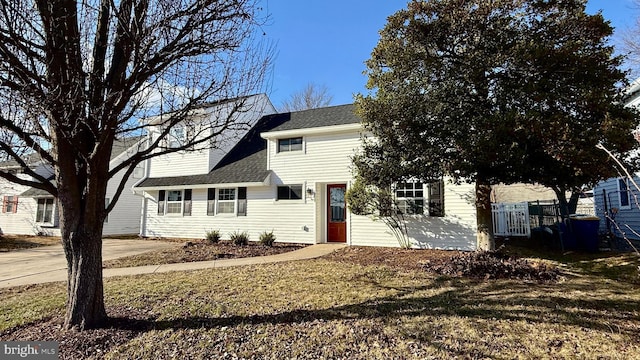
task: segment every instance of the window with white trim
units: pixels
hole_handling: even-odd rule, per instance
[[[295,185],[282,185],[277,187],[277,200],[301,200],[303,197],[302,184],[297,184]]]
[[[37,202],[36,223],[53,224],[53,218],[54,198],[38,198]]]
[[[626,178],[618,178],[618,193],[620,208],[625,208],[627,209],[631,207],[631,193],[629,185],[629,179],[625,177]]]
[[[176,148],[180,147],[184,145],[186,141],[186,128],[182,125],[175,125],[169,130],[167,142],[169,148]]]
[[[278,153],[282,152],[301,151],[303,148],[303,138],[301,137],[294,137],[296,138],[292,138],[278,139]]]
[[[183,195],[182,190],[168,190],[166,197],[166,214],[182,214],[182,208],[183,202],[182,204]]]
[[[217,199],[217,214],[235,214],[236,192],[236,188],[222,188],[217,190],[218,194]]]
[[[399,211],[404,214],[424,214],[424,191],[422,182],[400,182],[395,185],[395,191],[396,201]]]

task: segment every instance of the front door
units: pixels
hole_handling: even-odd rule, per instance
[[[346,184],[331,184],[327,186],[327,207],[328,211],[327,216],[327,242],[346,242],[346,205],[345,198]]]

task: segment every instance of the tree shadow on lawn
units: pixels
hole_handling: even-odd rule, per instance
[[[433,290],[433,286],[398,288],[391,288],[379,285],[380,288],[397,290],[396,295],[374,299],[360,303],[315,310],[299,309],[272,314],[260,314],[245,316],[213,317],[189,317],[166,320],[136,320],[113,318],[122,328],[132,330],[192,329],[228,327],[243,324],[296,324],[321,320],[325,321],[342,320],[377,319],[387,321],[404,317],[432,316],[439,317],[453,316],[489,320],[504,320],[525,321],[529,323],[549,323],[588,328],[597,331],[618,333],[635,337],[640,329],[640,316],[637,311],[640,306],[639,301],[621,298],[611,299],[611,296],[596,298],[591,296],[595,290],[587,284],[555,284],[551,285],[504,281],[475,282],[444,278],[438,281],[440,286],[448,289],[431,296],[421,296],[420,292]]]

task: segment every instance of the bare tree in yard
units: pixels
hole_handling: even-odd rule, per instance
[[[328,106],[333,99],[333,96],[329,94],[328,88],[324,85],[319,86],[312,83],[309,83],[304,89],[291,95],[288,99],[283,102],[280,108],[281,112],[287,112],[318,108]]]
[[[124,187],[124,182],[139,163],[152,157],[178,151],[200,149],[215,145],[215,138],[224,131],[246,125],[237,123],[237,113],[248,110],[245,96],[260,91],[273,52],[252,37],[264,19],[256,0],[93,0],[79,1],[61,0],[9,0],[0,2],[0,145],[4,157],[17,161],[34,180],[26,180],[6,172],[0,172],[1,177],[13,182],[45,190],[58,199],[62,240],[68,266],[68,282],[65,327],[82,329],[100,326],[107,318],[103,295],[101,236],[105,217],[114,206]],[[153,125],[162,129],[132,156],[111,170],[109,162],[114,140],[146,133],[151,123],[139,120],[153,116]],[[29,151],[51,165],[54,172],[53,180],[43,177],[29,169],[22,157]],[[202,104],[236,98],[223,114],[212,115],[208,120],[195,116]],[[124,172],[125,176],[110,204],[105,208],[107,181],[119,172]],[[178,123],[187,127],[179,143],[167,140]]]

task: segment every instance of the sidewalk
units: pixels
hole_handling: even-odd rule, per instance
[[[66,264],[61,246],[58,245],[5,253],[0,253],[0,288],[67,280]],[[192,270],[211,268],[221,268],[237,266],[284,262],[316,258],[330,253],[347,245],[344,244],[315,244],[301,249],[280,254],[267,256],[180,263],[122,268],[103,269],[103,277],[108,277]],[[175,244],[135,240],[108,240],[104,239],[103,254],[104,260],[116,258],[177,245]],[[132,244],[123,242],[136,242]]]

